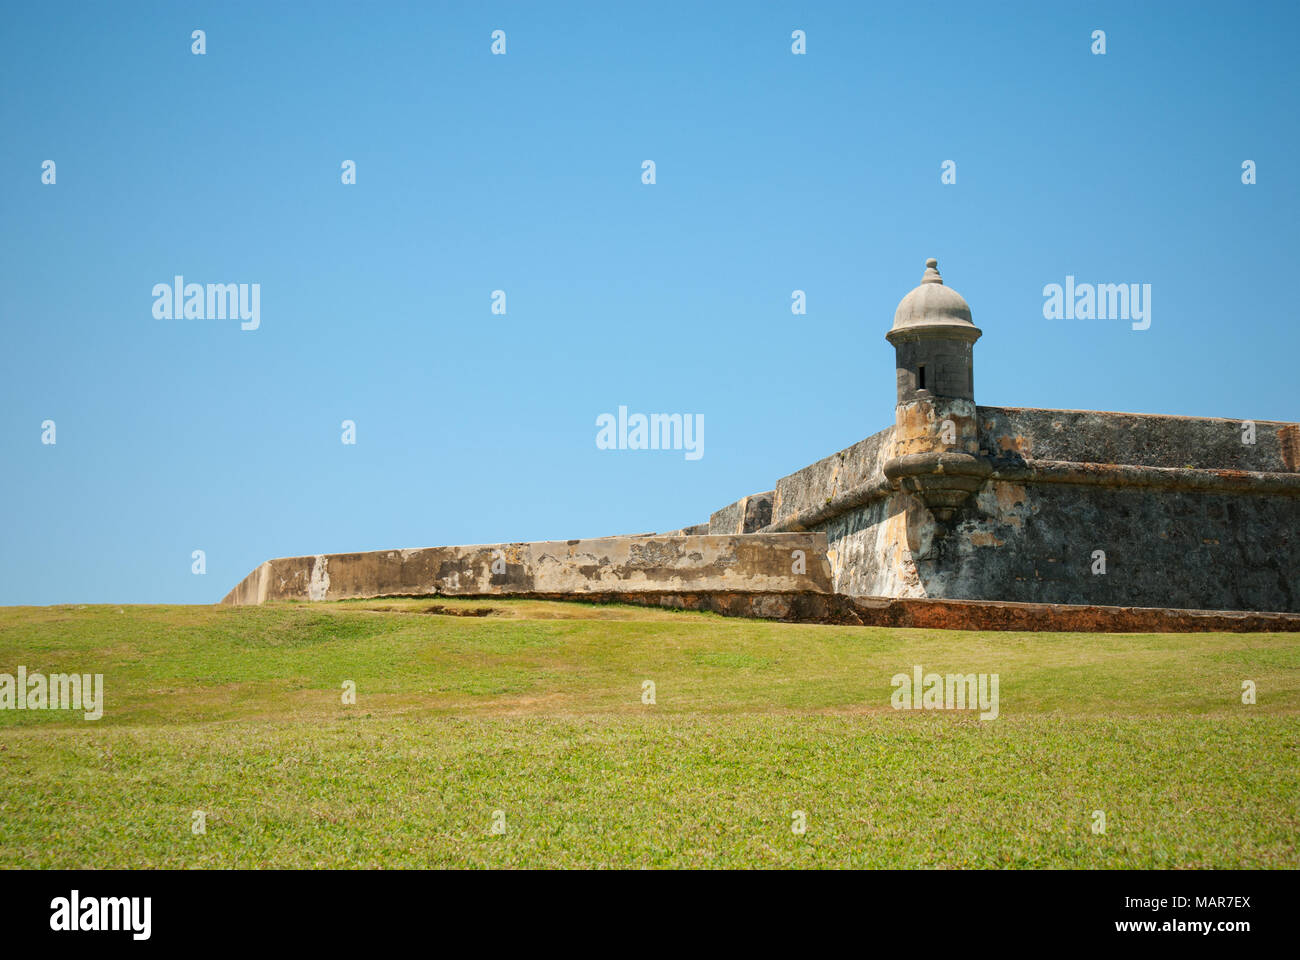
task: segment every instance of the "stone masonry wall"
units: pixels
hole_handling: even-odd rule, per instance
[[[1153,466],[1280,472],[1300,472],[1300,424],[1254,420],[1255,444],[1242,443],[1244,421],[1238,420],[1081,411],[979,406],[981,444],[992,456]]]
[[[823,535],[794,533],[738,536],[624,537],[584,540],[445,547],[281,558],[264,562],[231,591],[222,603],[255,604],[273,600],[329,600],[409,595],[498,596],[548,594],[584,595],[708,591],[763,593],[829,593],[831,580]]]
[[[1020,484],[991,479],[948,533],[905,495],[896,493],[818,526],[827,536],[835,590],[853,595],[1232,610],[1300,611],[1300,498],[1056,484]],[[1094,573],[1096,550],[1105,551],[1105,573]]]
[[[882,467],[885,460],[891,455],[893,427],[881,431],[839,452],[777,481],[773,500],[771,529],[779,529],[798,516],[825,507],[838,496],[865,484],[883,481]]]
[[[706,532],[717,535],[756,533],[771,523],[773,492],[769,491],[745,497],[711,514]]]
[[[976,406],[967,401],[917,399],[898,405],[894,425],[778,481],[774,491],[743,498],[710,516],[710,523],[660,535],[311,556],[267,561],[229,593],[227,604],[411,595],[608,597],[695,597],[712,609],[812,617],[821,601],[807,599],[836,592],[851,598],[879,597],[1206,610],[1300,612],[1300,424],[1253,422],[1253,444],[1242,420]],[[981,461],[972,495],[956,509],[934,500],[931,485],[901,487],[896,465],[936,455],[933,476],[948,484],[961,466],[947,449]]]
[[[850,595],[1235,610],[1300,611],[1300,490],[1297,454],[1297,424],[1255,421],[1253,444],[1243,443],[1242,421],[1091,412],[978,407],[979,448],[998,468],[950,525],[940,524],[915,497],[889,488],[875,472],[891,454],[894,441],[887,430],[778,482],[773,529],[808,529],[826,533],[834,590]],[[1106,573],[1093,573],[1096,550],[1104,551]],[[847,504],[819,517],[816,504]],[[857,487],[859,494],[846,498],[846,488]]]

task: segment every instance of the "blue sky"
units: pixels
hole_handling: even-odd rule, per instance
[[[1295,4],[548,4],[43,4],[10,7],[0,39],[0,311],[1,603],[215,601],[264,558],[314,553],[604,535],[679,527],[892,423],[895,379],[886,329],[931,255],[985,332],[974,353],[978,403],[1300,421],[1294,366],[1300,346],[1292,277],[1297,261]],[[1151,329],[1116,320],[1044,320],[1042,288],[1070,274],[1089,282],[1152,284]],[[597,450],[595,419],[624,403],[632,411],[702,414],[705,453]],[[236,320],[155,319],[151,289],[179,274],[196,283],[260,283],[261,328],[244,332]],[[791,54],[792,30],[807,31],[807,55]],[[792,290],[807,291],[807,315],[791,314]],[[494,29],[506,31],[507,55],[490,54]],[[342,420],[356,421],[357,444],[340,443]],[[342,161],[356,161],[357,184],[340,183]],[[1241,184],[1242,161],[1256,161],[1258,183]],[[191,54],[192,30],[206,30],[206,54]],[[495,289],[507,292],[506,316],[490,313]],[[206,551],[206,575],[191,573],[192,550]],[[1106,31],[1106,55],[1090,53],[1094,29]],[[41,444],[43,420],[55,420],[57,444]],[[56,184],[41,183],[43,160],[56,161]],[[940,183],[943,161],[956,162],[957,183]],[[645,159],[656,162],[656,184],[641,183]]]

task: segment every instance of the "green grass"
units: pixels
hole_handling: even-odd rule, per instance
[[[628,607],[441,599],[274,605],[261,608],[118,606],[0,608],[0,671],[103,673],[107,704],[99,722],[68,711],[0,711],[0,867],[856,866],[1297,867],[1300,820],[1300,634],[1018,634],[786,625]],[[974,712],[894,711],[890,678],[917,663],[933,672],[998,673],[1000,718],[982,722]],[[1258,703],[1241,704],[1241,684],[1256,682]],[[356,683],[357,704],[341,703],[342,682]],[[641,703],[644,680],[655,682],[656,704]],[[1106,834],[1091,832],[1095,810],[1106,812]],[[194,811],[205,813],[206,834],[190,832]],[[793,812],[806,815],[806,833],[791,832]],[[504,814],[505,834],[490,832],[495,810]],[[487,607],[487,617],[453,615]]]

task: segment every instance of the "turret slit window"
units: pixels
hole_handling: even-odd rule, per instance
[[[926,389],[926,369],[924,364],[920,364],[918,368],[917,389]]]

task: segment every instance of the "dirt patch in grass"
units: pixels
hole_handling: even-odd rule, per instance
[[[424,609],[422,613],[468,617],[485,617],[497,613],[493,608],[487,607],[465,608],[448,607],[441,605],[433,605]]]

